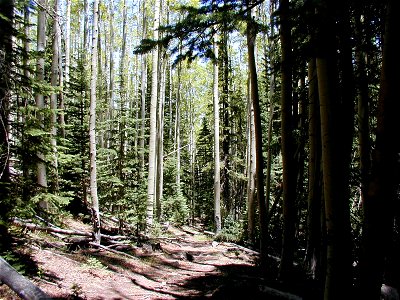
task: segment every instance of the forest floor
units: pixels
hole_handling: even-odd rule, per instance
[[[169,226],[159,238],[124,251],[125,252],[93,247],[67,247],[65,242],[58,237],[44,232],[24,229],[20,237],[16,251],[30,261],[25,266],[26,276],[50,296],[55,299],[212,299],[300,299],[286,292],[279,292],[283,287],[261,275],[257,264],[258,256],[257,252],[232,243],[214,241],[209,235],[188,226],[178,227]],[[65,224],[68,229],[91,232],[91,226],[70,218]],[[0,285],[0,299],[19,299],[6,285]],[[285,288],[299,295],[299,288]]]

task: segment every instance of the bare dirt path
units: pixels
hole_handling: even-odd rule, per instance
[[[227,243],[217,243],[205,235],[189,227],[184,228],[168,227],[167,237],[156,240],[158,244],[144,244],[128,252],[129,256],[93,248],[69,250],[55,239],[49,241],[49,236],[35,233],[33,241],[29,247],[29,253],[38,268],[38,275],[30,279],[52,297],[56,299],[203,299],[211,298],[230,299],[242,299],[247,298],[249,290],[257,291],[260,284],[255,266],[256,254],[242,249],[233,244]],[[14,299],[10,296],[5,298],[0,295],[0,299]],[[250,299],[257,299],[254,295]],[[80,224],[69,224],[72,226]]]

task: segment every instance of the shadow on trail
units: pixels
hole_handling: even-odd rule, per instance
[[[216,267],[218,272],[206,273],[201,276],[193,276],[185,280],[179,284],[172,284],[167,289],[153,288],[143,284],[135,280],[132,280],[133,283],[148,291],[154,292],[168,296],[172,296],[176,299],[217,299],[232,300],[236,299],[241,300],[246,299],[250,300],[265,299],[275,300],[276,299],[298,299],[295,295],[302,297],[302,299],[313,299],[306,296],[307,292],[302,291],[291,288],[286,288],[277,282],[267,280],[261,276],[259,268],[254,266],[235,264]],[[286,295],[284,296],[270,292],[275,289]],[[164,299],[161,297],[158,299]]]

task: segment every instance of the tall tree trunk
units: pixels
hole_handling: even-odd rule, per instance
[[[65,31],[65,75],[66,87],[69,87],[70,77],[71,54],[71,1],[73,0],[66,0],[66,10]]]
[[[109,132],[107,138],[107,148],[112,149],[113,147],[112,142],[113,144],[112,136],[111,132],[115,129],[113,127],[114,121],[113,123],[114,113],[114,81],[115,77],[114,72],[115,74],[114,65],[114,45],[115,41],[114,24],[114,0],[110,0],[109,9],[110,13],[109,20],[109,28],[110,32],[109,51],[109,93],[108,97],[109,103],[108,110]]]
[[[61,66],[59,65],[60,49],[59,40],[61,32],[59,27],[58,8],[58,0],[54,0],[54,12],[55,14],[53,26],[53,43],[52,48],[53,54],[52,54],[51,77],[51,85],[55,88],[59,86],[60,68]],[[53,155],[52,161],[54,176],[53,188],[56,193],[58,190],[58,165],[57,142],[57,109],[58,107],[57,102],[57,98],[58,94],[54,91],[50,96],[50,102],[51,116],[50,120],[51,128],[51,135],[52,157]]]
[[[270,77],[268,96],[269,102],[268,124],[268,128],[267,145],[268,149],[266,165],[266,194],[267,216],[267,228],[269,225],[269,223],[272,217],[272,210],[269,209],[270,205],[271,190],[272,162],[272,147],[273,129],[273,125],[275,109],[275,103],[274,103],[276,83],[275,74],[273,71]],[[271,57],[275,56],[276,49],[275,45],[275,41],[271,37],[275,36],[275,31],[274,26],[271,26],[271,31],[267,41],[265,32],[263,35],[265,58],[267,62],[268,50],[271,54]],[[275,10],[275,4],[271,1],[269,8],[270,11],[269,14],[271,18],[271,12]],[[265,69],[265,74],[268,79],[269,74],[269,70],[267,65]],[[271,65],[270,68],[274,69],[274,65]],[[269,50],[267,47],[269,42]]]
[[[157,140],[157,169],[156,202],[156,217],[158,222],[160,222],[161,216],[162,201],[163,195],[163,167],[164,159],[163,161],[164,149],[164,144],[163,146],[164,138],[164,105],[165,101],[166,77],[166,55],[164,52],[161,64],[160,89],[160,99],[158,107],[158,117]]]
[[[264,175],[263,173],[264,165],[262,149],[262,132],[261,115],[260,102],[258,90],[258,83],[255,59],[255,45],[257,30],[255,25],[252,20],[251,11],[248,15],[246,32],[248,53],[248,66],[250,75],[251,97],[254,113],[255,135],[256,159],[256,189],[259,212],[260,234],[260,253],[261,265],[264,269],[267,264],[267,259],[268,255],[267,250],[267,245],[268,231],[267,220],[268,208],[265,202],[264,187]],[[248,7],[252,2],[251,0],[247,2]]]
[[[250,95],[251,86],[250,83],[250,78],[248,81],[248,146],[248,171],[247,196],[248,232],[248,240],[253,246],[255,242],[255,222],[256,204],[255,200],[256,192],[255,194],[256,171],[256,158],[255,135],[254,111]]]
[[[176,158],[176,166],[177,170],[176,179],[176,186],[179,194],[181,191],[181,140],[180,142],[181,136],[181,127],[180,123],[181,119],[180,115],[181,89],[181,72],[182,66],[180,62],[178,63],[177,78],[178,83],[177,81],[176,101],[175,124],[175,138],[174,136],[177,157]]]
[[[281,129],[282,151],[283,173],[283,235],[281,259],[279,273],[279,277],[283,280],[289,280],[292,274],[295,247],[296,203],[296,188],[297,170],[294,158],[295,153],[293,136],[294,124],[292,112],[292,59],[291,26],[289,20],[290,16],[289,5],[289,0],[280,0],[280,35],[282,52],[281,57]]]
[[[156,143],[157,121],[157,111],[158,89],[158,76],[159,54],[159,50],[158,46],[153,49],[152,56],[152,83],[151,92],[150,115],[150,127],[149,150],[148,176],[147,199],[147,211],[146,224],[148,229],[152,226],[153,222],[153,216],[154,212],[153,207],[155,202],[155,198],[156,168]],[[154,33],[153,37],[154,41],[159,39],[160,13],[160,0],[156,0],[155,5],[155,10],[153,28]]]
[[[2,15],[0,18],[0,64],[2,68],[0,75],[0,202],[1,206],[0,215],[0,251],[9,249],[9,237],[7,225],[8,214],[11,208],[9,201],[10,167],[9,163],[10,157],[9,128],[9,105],[11,94],[10,86],[11,87],[9,74],[11,74],[13,53],[12,39],[14,12],[14,4],[12,0],[0,1],[0,10]]]
[[[22,60],[23,68],[24,82],[26,83],[27,89],[31,92],[32,88],[28,85],[31,75],[29,64],[29,59],[26,55]],[[24,8],[24,33],[25,37],[29,37],[30,31],[30,7],[28,3],[25,3]],[[24,156],[21,158],[22,170],[22,174],[23,178],[28,178],[30,173],[29,158]],[[23,183],[22,190],[22,201],[26,203],[28,201],[29,193],[29,185]],[[25,142],[26,140],[26,129],[22,128],[21,131],[21,144],[25,152],[28,147]],[[26,38],[23,41],[25,53],[29,53],[30,49],[30,41]],[[27,96],[23,100],[22,106],[24,110],[28,105],[30,98],[31,97]],[[22,113],[21,117],[21,121],[24,125],[26,118]],[[4,25],[0,25],[1,29]],[[9,39],[6,36],[5,40]],[[5,153],[4,150],[0,152]],[[4,199],[1,195],[0,197]]]
[[[36,79],[39,83],[43,83],[45,78],[44,76],[45,70],[45,57],[46,35],[46,5],[46,0],[38,1],[39,6],[37,32],[37,49],[38,55],[36,65]],[[40,150],[37,154],[38,158],[37,167],[37,182],[40,187],[47,188],[47,173],[44,154]],[[43,111],[45,108],[44,96],[42,92],[37,92],[35,96],[36,105],[38,109],[38,118],[41,125],[44,129],[44,120]]]
[[[232,213],[232,200],[230,195],[231,191],[231,184],[228,172],[230,168],[230,130],[230,112],[229,75],[229,62],[228,45],[229,39],[228,37],[229,33],[225,31],[221,35],[221,41],[219,44],[220,49],[219,66],[221,70],[221,78],[222,92],[220,96],[221,100],[222,112],[221,116],[222,120],[220,120],[223,125],[222,128],[222,152],[221,189],[222,198],[225,205],[226,213],[228,215]]]
[[[118,162],[118,174],[119,178],[122,183],[125,181],[123,168],[124,169],[126,157],[126,129],[127,109],[128,111],[127,102],[127,86],[126,82],[125,69],[129,67],[126,64],[126,50],[127,28],[127,11],[126,0],[122,0],[122,41],[120,61],[119,72],[119,79],[120,83],[119,90],[120,99],[119,108],[119,118],[118,123],[119,139]],[[124,187],[122,184],[119,189],[119,194],[122,199],[124,196]],[[119,210],[121,210],[121,206],[119,205]]]
[[[191,205],[190,206],[191,223],[194,227],[195,219],[194,213],[195,211],[195,161],[196,151],[195,134],[195,130],[194,125],[195,127],[193,101],[193,96],[191,96],[191,99],[188,99],[190,108],[190,122],[189,120],[190,127],[188,152],[189,152],[190,179],[190,201]]]
[[[321,255],[322,251],[321,238],[321,215],[322,211],[321,194],[321,142],[319,105],[318,92],[318,85],[316,73],[316,63],[313,57],[308,64],[309,92],[309,128],[308,132],[309,136],[308,190],[308,203],[307,232],[307,237],[306,264],[309,271],[313,278],[319,281],[323,280],[322,275],[322,259]]]
[[[364,204],[363,243],[363,254],[361,262],[361,292],[363,299],[378,299],[383,278],[385,258],[387,257],[392,236],[395,205],[398,200],[399,164],[400,142],[398,138],[398,132],[400,125],[398,113],[400,109],[400,103],[398,97],[398,88],[400,81],[400,75],[398,71],[400,67],[400,45],[396,40],[397,32],[400,27],[400,20],[397,15],[400,8],[398,1],[389,0],[387,6],[386,24],[384,37],[383,58],[381,72],[377,116],[376,146],[373,155],[371,175]]]
[[[272,217],[272,212],[269,208],[270,204],[270,196],[271,198],[270,192],[271,188],[272,162],[272,148],[273,128],[274,114],[275,108],[274,110],[275,105],[274,101],[275,87],[276,84],[275,79],[275,74],[271,74],[270,82],[269,99],[269,109],[268,128],[268,132],[267,141],[268,149],[266,165],[266,194],[267,216],[267,226],[269,226],[269,223]]]
[[[215,59],[213,63],[213,99],[214,121],[214,212],[215,232],[218,233],[221,231],[221,207],[220,201],[221,193],[220,170],[220,145],[219,141],[220,137],[219,114],[219,89],[218,80],[219,76],[218,67],[218,44],[217,37],[215,34],[214,39],[214,51]]]
[[[98,7],[98,0],[94,0],[93,7],[93,24],[92,28],[93,32],[92,41],[91,64],[90,94],[89,128],[89,137],[90,159],[90,191],[92,199],[92,210],[93,228],[95,240],[96,243],[100,244],[101,239],[100,230],[100,221],[99,206],[97,190],[97,173],[96,150],[96,104],[97,70],[97,63],[98,23],[98,18],[99,14]]]
[[[65,88],[69,91],[70,71],[70,60],[71,56],[70,52],[71,48],[71,0],[66,0],[66,5],[65,28],[65,65],[64,69],[65,87],[61,80],[64,77],[61,71],[60,78],[60,85],[63,89]],[[65,97],[63,92],[60,95],[60,106],[59,104],[60,112],[59,119],[61,135],[64,139],[66,135],[65,128]],[[62,67],[62,57],[60,54],[59,58],[60,72]],[[59,40],[60,38],[59,47],[61,47],[61,31],[60,29]]]
[[[82,43],[82,47],[80,50],[81,53],[83,53],[83,60],[86,67],[88,63],[88,58],[86,49],[88,49],[89,43],[88,41],[89,37],[88,33],[89,33],[88,27],[89,25],[89,5],[88,0],[84,0],[83,6],[84,4],[83,24],[83,36],[82,34],[83,39]]]
[[[352,291],[351,258],[349,207],[345,179],[348,175],[344,173],[348,167],[345,155],[345,149],[341,135],[344,134],[342,127],[341,105],[338,90],[338,79],[336,49],[336,43],[335,20],[332,14],[335,8],[329,6],[330,2],[324,0],[318,9],[320,23],[318,27],[317,46],[318,51],[316,61],[320,106],[321,128],[322,156],[323,179],[327,237],[327,259],[324,295],[325,300],[341,298],[341,290]],[[349,132],[353,128],[346,128]]]
[[[141,170],[140,175],[142,177],[144,173],[145,167],[145,138],[146,116],[146,102],[147,80],[147,54],[142,54],[141,57],[141,108],[141,112],[140,116],[141,120],[140,137],[139,147],[140,155]],[[146,11],[145,0],[143,0],[142,5],[142,29],[141,38],[144,39],[146,35],[146,26],[147,22],[146,17]]]
[[[102,30],[101,26],[101,22],[98,22],[98,55],[97,53],[98,61],[98,78],[100,81],[107,72],[105,66],[107,64],[103,64],[102,59],[103,56],[106,58],[107,54],[105,50],[105,54],[106,55],[102,55],[102,36],[101,34]],[[101,109],[98,115],[98,121],[100,124],[104,124],[106,120],[106,114],[103,109],[104,105],[102,100],[104,93],[103,86],[105,85],[101,84],[98,89],[97,95],[99,95],[100,99],[99,104],[100,102]],[[97,144],[100,149],[104,149],[105,148],[104,129],[98,129],[97,132],[98,140]],[[99,0],[99,6],[101,6],[101,0]],[[106,88],[106,93],[108,92]],[[104,44],[106,45],[106,41]]]

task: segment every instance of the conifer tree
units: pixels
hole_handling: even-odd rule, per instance
[[[0,250],[7,249],[9,240],[8,230],[7,226],[8,216],[11,206],[9,201],[10,189],[10,153],[9,130],[9,110],[11,91],[10,77],[12,65],[13,49],[12,43],[13,31],[14,9],[13,1],[11,0],[0,2],[0,10],[2,15],[0,18],[0,69],[1,67],[0,76],[0,203],[1,207],[0,214]]]

